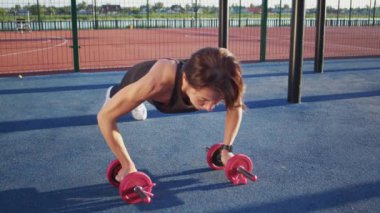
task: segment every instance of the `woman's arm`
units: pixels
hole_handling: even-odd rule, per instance
[[[238,132],[242,118],[242,114],[243,110],[242,107],[238,107],[231,109],[227,109],[225,124],[224,139],[223,141],[224,145],[228,145],[230,146],[233,144]],[[222,162],[223,162],[225,166],[229,158],[233,156],[234,155],[230,152],[226,150],[222,150]]]
[[[144,97],[149,94],[150,88],[145,88],[139,83],[135,83],[130,85],[129,85],[118,92],[99,112],[97,117],[98,121],[98,125],[103,136],[112,152],[120,162],[123,168],[129,172],[136,171],[135,166],[127,150],[122,137],[119,130],[117,126],[117,120],[123,115],[130,112],[132,110],[137,106],[144,101]],[[139,90],[145,91],[140,93]]]
[[[168,62],[164,61],[158,61],[144,77],[133,83],[125,87],[115,94],[112,98],[100,111],[97,116],[99,128],[112,152],[120,162],[125,174],[120,180],[126,175],[131,172],[136,171],[136,169],[131,157],[125,145],[121,134],[117,126],[117,120],[123,115],[128,113],[140,104],[146,100],[156,96],[163,90],[162,81],[164,81],[162,74],[166,70],[168,69]]]

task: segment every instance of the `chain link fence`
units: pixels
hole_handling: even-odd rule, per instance
[[[9,74],[45,72],[63,72],[77,70],[110,70],[125,69],[140,61],[161,58],[169,58],[186,59],[193,52],[202,47],[218,45],[219,1],[211,0],[162,1],[158,0],[3,0],[0,5],[0,74]],[[290,20],[292,9],[292,0],[229,0],[229,47],[241,61],[287,60],[289,56],[290,36]],[[359,57],[380,55],[380,24],[379,3],[374,0],[328,0],[327,4],[325,57]],[[306,0],[306,9],[304,57],[310,59],[314,57],[316,0]],[[73,21],[77,23],[77,29],[73,29]],[[73,15],[73,1],[76,8]],[[263,2],[268,2],[265,8]],[[78,68],[74,67],[78,62]]]

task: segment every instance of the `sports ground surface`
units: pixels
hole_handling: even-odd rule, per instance
[[[82,70],[105,70],[129,67],[143,60],[162,58],[189,58],[191,53],[203,47],[218,45],[218,28],[188,28],[186,29],[137,29],[129,30],[123,29],[101,30],[80,30],[78,34],[79,52],[79,65]],[[28,73],[49,72],[69,72],[73,70],[73,43],[71,31],[65,30],[51,31],[34,31],[30,33],[0,32],[0,75],[15,75]],[[325,52],[325,57],[329,58],[344,57],[355,57],[380,56],[380,27],[366,27],[326,27]],[[261,32],[259,27],[244,27],[242,28],[231,28],[229,32],[229,48],[241,61],[260,61]],[[290,27],[274,27],[268,29],[266,43],[266,60],[289,60],[290,34]],[[305,27],[303,54],[305,58],[313,58],[315,54],[315,27]]]
[[[141,122],[133,121],[129,114],[119,121],[119,126],[137,167],[148,174],[157,185],[153,190],[155,196],[151,204],[128,205],[121,200],[116,189],[108,183],[105,172],[108,164],[114,158],[97,128],[96,115],[103,102],[105,91],[109,85],[119,82],[123,72],[76,73],[38,76],[28,76],[23,78],[9,77],[0,78],[0,212],[137,212],[141,211],[156,212],[372,212],[380,212],[380,60],[376,58],[361,59],[325,60],[325,73],[314,74],[312,61],[305,61],[302,83],[302,104],[291,104],[287,103],[288,62],[273,62],[244,64],[244,79],[247,86],[245,102],[249,109],[244,115],[241,128],[235,143],[235,153],[242,153],[251,157],[254,163],[258,181],[244,186],[233,186],[226,178],[222,171],[211,171],[207,165],[205,148],[223,139],[224,110],[222,106],[210,113],[201,112],[169,115],[160,113],[148,104],[148,120]]]

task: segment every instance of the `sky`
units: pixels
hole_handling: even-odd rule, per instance
[[[180,4],[184,5],[189,4],[197,2],[196,1],[202,5],[209,6],[217,6],[220,0],[180,0],[182,1],[174,0],[149,0],[149,2],[152,6],[155,3],[160,2],[164,3],[164,6],[169,6],[173,4]],[[110,4],[117,4],[123,7],[130,6],[138,6],[146,4],[147,0],[96,0],[97,5]],[[37,0],[1,0],[0,7],[12,7],[17,4],[24,6],[30,4],[36,4]],[[39,4],[47,6],[56,6],[58,7],[70,5],[71,0],[39,0]],[[353,8],[360,7],[364,8],[371,3],[372,7],[375,0],[352,0],[352,4]],[[248,6],[251,4],[256,5],[260,5],[263,0],[241,0],[243,6]],[[316,7],[317,0],[306,0],[306,8],[312,8]],[[349,8],[350,4],[350,0],[340,0],[340,8]],[[326,0],[327,6],[331,6],[337,8],[338,4],[338,0]],[[269,7],[273,7],[279,4],[281,0],[268,0]],[[287,4],[291,6],[293,0],[282,0],[283,5]],[[239,4],[239,0],[229,0],[229,5],[235,4]],[[93,0],[77,0],[77,3],[84,1],[88,4],[92,4]],[[380,0],[377,0],[377,5],[380,5]]]

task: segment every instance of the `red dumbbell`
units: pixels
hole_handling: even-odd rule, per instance
[[[221,156],[221,152],[223,144],[219,142],[218,144],[214,144],[211,148],[207,148],[207,154],[206,158],[208,164],[211,169],[218,170],[224,169],[226,176],[234,185],[243,184],[248,184],[248,179],[255,182],[257,180],[257,176],[252,174],[253,164],[249,157],[245,156],[247,155],[239,154],[235,155],[229,159],[226,166],[222,164]]]
[[[145,173],[141,172],[134,172],[127,175],[120,183],[116,180],[116,176],[121,168],[121,163],[117,160],[113,160],[107,168],[107,178],[112,185],[119,188],[119,193],[124,201],[130,204],[136,204],[142,202],[151,203],[151,197],[155,196],[151,192],[153,188],[156,184],[152,182],[150,178]]]
[[[210,168],[216,170],[220,170],[224,169],[224,165],[221,159],[222,142],[217,144],[215,144],[211,147],[207,147],[206,149],[207,153],[207,157],[206,155],[207,162]]]
[[[253,168],[253,164],[249,157],[245,155],[241,154],[236,154],[238,155],[235,155],[229,159],[225,168],[225,173],[227,178],[235,185],[242,184],[246,184],[248,183],[247,179],[248,179],[254,182],[257,180],[257,176],[253,174],[252,173]]]

